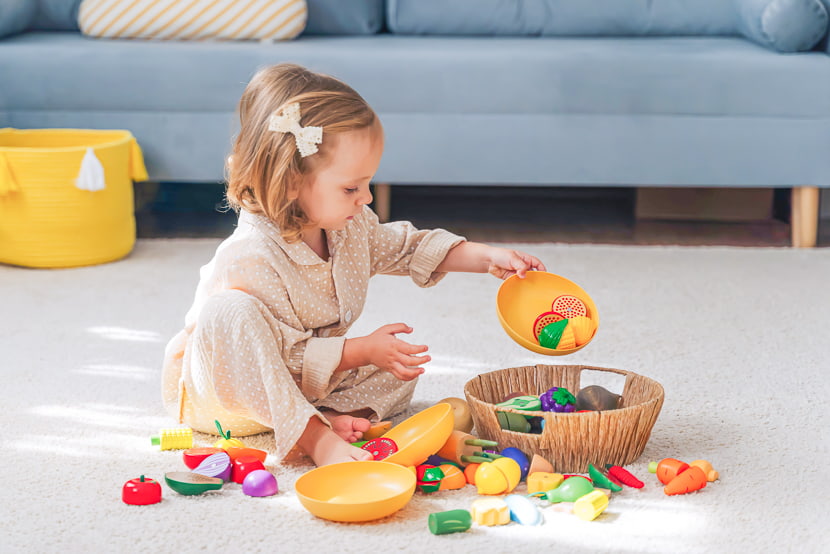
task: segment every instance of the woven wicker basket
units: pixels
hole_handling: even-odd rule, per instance
[[[580,365],[537,365],[504,369],[482,374],[467,382],[464,389],[478,436],[485,439],[497,441],[500,448],[515,447],[529,455],[538,454],[551,462],[557,472],[586,472],[589,463],[599,467],[609,464],[625,465],[634,461],[642,454],[663,404],[664,390],[658,382],[629,371]],[[508,394],[518,391],[539,396],[553,386],[564,387],[575,393],[580,389],[581,374],[584,370],[610,372],[625,376],[625,385],[622,393],[623,407],[615,410],[579,413],[523,412],[506,407],[499,410],[544,417],[545,426],[541,434],[523,433],[501,429],[497,419],[495,403],[501,402]]]

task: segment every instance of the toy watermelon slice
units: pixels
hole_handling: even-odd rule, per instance
[[[370,440],[365,443],[360,448],[369,452],[372,454],[375,461],[382,460],[398,451],[397,444],[392,439],[380,437]]]
[[[555,311],[548,312],[544,312],[538,316],[534,323],[533,332],[533,336],[538,339],[544,327],[552,323],[565,319],[565,316]]]
[[[222,488],[223,483],[223,479],[198,474],[190,472],[169,472],[165,474],[165,480],[168,486],[177,493],[184,495],[198,495],[210,490],[218,490]]]
[[[577,297],[570,295],[560,295],[552,302],[552,310],[561,314],[566,318],[570,318],[578,316],[587,316],[587,309],[584,303]]]

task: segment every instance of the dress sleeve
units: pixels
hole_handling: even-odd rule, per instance
[[[434,285],[444,277],[447,273],[434,271],[438,265],[443,261],[450,249],[467,239],[442,229],[424,230],[416,229],[410,222],[402,221],[380,223],[375,213],[367,208],[364,213],[371,255],[372,274],[409,275],[418,286],[427,287]]]
[[[278,343],[282,358],[288,369],[300,383],[301,390],[307,398],[318,399],[328,396],[336,386],[335,371],[341,360],[345,337],[315,337],[313,329],[305,329],[295,311],[284,282],[274,267],[266,263],[249,263],[230,264],[224,276],[224,286],[229,289],[238,289],[256,298],[261,309],[271,325],[275,339]]]

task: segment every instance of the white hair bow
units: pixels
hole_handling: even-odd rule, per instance
[[[302,158],[318,152],[317,144],[322,143],[322,135],[323,131],[322,127],[316,126],[310,126],[302,127],[300,123],[300,104],[296,102],[288,105],[282,110],[282,116],[275,112],[270,116],[268,130],[285,133],[292,133],[295,138],[296,146]]]

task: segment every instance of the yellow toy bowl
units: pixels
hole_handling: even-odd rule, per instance
[[[599,326],[599,316],[595,303],[583,289],[571,281],[555,274],[537,271],[528,271],[524,279],[512,275],[502,283],[497,294],[497,311],[500,323],[509,336],[520,345],[532,351],[545,355],[558,356],[570,354],[581,349],[593,339]],[[571,295],[578,298],[585,304],[587,315],[594,322],[594,332],[590,339],[577,347],[562,349],[551,349],[540,345],[533,331],[534,322],[540,314],[551,311],[552,302],[560,295]]]
[[[447,403],[439,403],[412,416],[390,430],[382,436],[395,441],[398,451],[384,459],[385,462],[397,464],[404,466],[415,466],[421,464],[430,456],[438,452],[449,438],[454,428],[453,407]]]
[[[379,519],[395,513],[406,505],[413,495],[416,485],[415,473],[406,467],[384,461],[356,461],[328,465],[317,468],[302,475],[295,483],[295,490],[303,506],[316,517],[339,522],[363,522]]]

